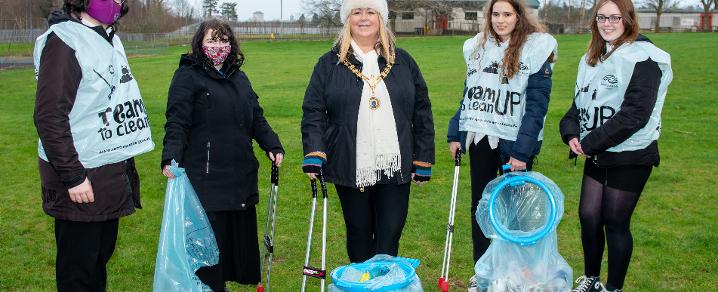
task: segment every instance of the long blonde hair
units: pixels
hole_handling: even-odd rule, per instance
[[[387,63],[393,64],[395,61],[395,37],[391,30],[385,25],[383,18],[379,15],[378,19],[379,23],[379,39],[375,46],[375,50],[387,60]],[[352,39],[351,34],[351,26],[350,21],[346,20],[342,29],[333,46],[339,48],[339,62],[341,63],[346,60],[351,48],[351,43]]]

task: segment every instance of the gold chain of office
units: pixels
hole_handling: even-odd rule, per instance
[[[380,81],[386,78],[390,72],[393,66],[393,63],[388,63],[382,71],[380,75],[377,76],[367,77],[352,64],[346,59],[343,62],[344,65],[358,77],[366,81],[370,88],[371,92],[371,96],[369,100],[369,107],[373,110],[377,110],[380,106],[380,100],[376,98],[375,91],[376,87]]]

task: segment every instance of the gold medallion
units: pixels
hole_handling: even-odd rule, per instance
[[[348,60],[344,60],[343,64],[358,77],[362,79],[366,82],[369,87],[371,92],[371,96],[369,100],[369,106],[371,110],[377,110],[381,106],[381,102],[376,96],[375,92],[376,88],[381,81],[387,77],[390,71],[393,66],[393,63],[387,63],[385,67],[380,74],[381,75],[368,77],[363,74],[352,64]],[[336,55],[339,56],[339,54]]]
[[[380,107],[381,103],[379,99],[372,95],[370,99],[369,100],[369,106],[371,110],[376,110]]]

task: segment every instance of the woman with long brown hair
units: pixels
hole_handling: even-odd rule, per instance
[[[415,61],[406,51],[396,48],[393,35],[387,26],[388,10],[386,0],[344,0],[340,14],[344,27],[333,48],[322,56],[316,64],[303,101],[302,135],[305,157],[302,170],[313,180],[319,172],[334,184],[341,203],[347,232],[346,236],[348,256],[351,262],[361,262],[379,253],[397,256],[401,234],[408,214],[410,182],[425,183],[431,178],[431,167],[434,161],[434,131],[430,100],[425,82]]]
[[[492,0],[487,3],[484,10],[485,17],[483,31],[464,43],[463,52],[467,67],[464,94],[460,108],[450,121],[447,138],[451,155],[455,157],[457,151],[468,151],[470,157],[472,193],[471,216],[474,263],[484,254],[490,242],[481,231],[474,217],[478,203],[487,184],[496,177],[501,164],[509,164],[512,170],[531,170],[534,158],[541,148],[542,132],[552,86],[551,75],[556,55],[557,43],[529,12],[523,0]],[[478,286],[473,276],[469,284],[470,289]]]
[[[660,134],[661,113],[668,86],[672,79],[670,55],[656,47],[646,38],[639,34],[638,20],[631,0],[599,0],[593,13],[592,38],[588,50],[579,63],[574,102],[561,121],[560,128],[563,141],[569,145],[572,156],[580,155],[586,158],[584,166],[579,208],[582,242],[584,254],[584,275],[578,278],[576,292],[597,291],[621,291],[628,268],[633,248],[633,241],[630,229],[630,219],[653,167],[659,164],[657,140]],[[608,279],[604,288],[599,278],[603,251],[606,243],[608,248]]]

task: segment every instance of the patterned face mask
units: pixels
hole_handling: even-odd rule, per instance
[[[202,45],[203,51],[207,57],[211,60],[214,66],[218,66],[224,63],[231,51],[231,46],[229,45],[224,46],[220,47],[211,47]]]

